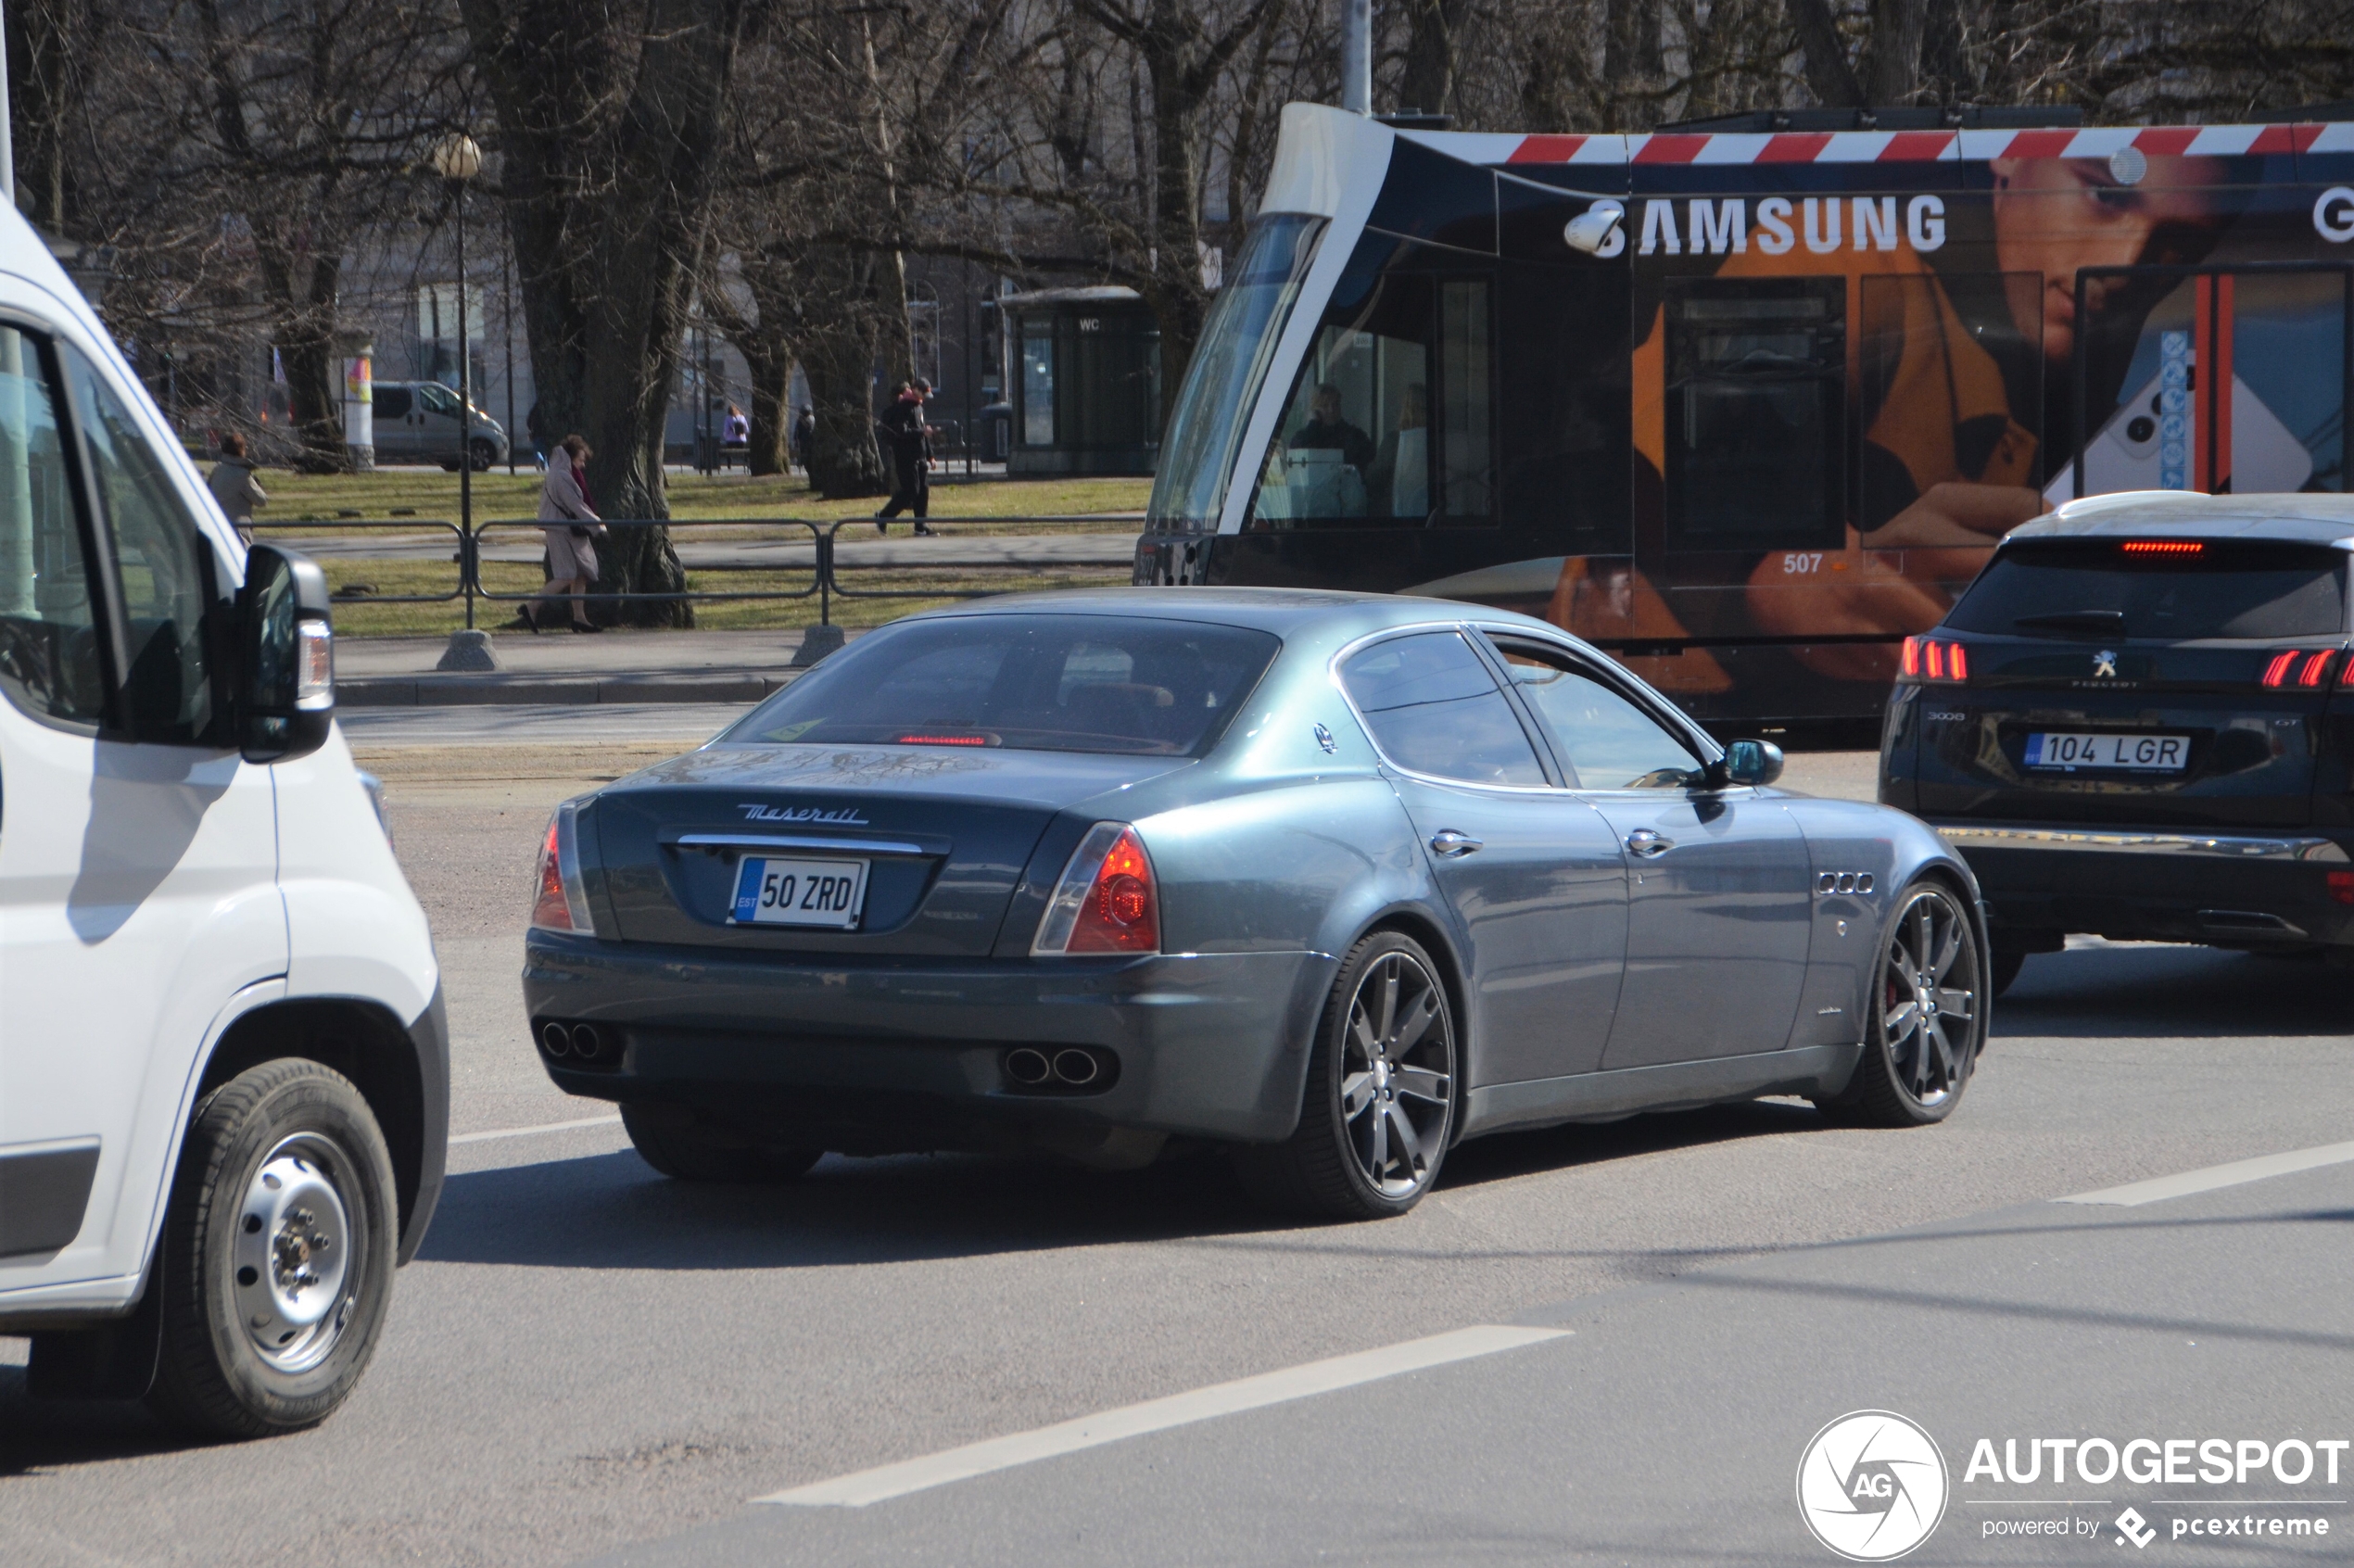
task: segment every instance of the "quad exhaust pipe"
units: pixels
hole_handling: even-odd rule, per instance
[[[588,1023],[567,1024],[554,1019],[542,1024],[539,1042],[547,1055],[554,1058],[574,1057],[585,1062],[596,1062],[605,1058],[617,1043],[610,1043],[597,1026]]]
[[[1051,1052],[1028,1045],[1008,1050],[1003,1060],[1005,1074],[1015,1084],[1023,1088],[1085,1087],[1097,1084],[1107,1077],[1106,1067],[1095,1053],[1075,1046]]]

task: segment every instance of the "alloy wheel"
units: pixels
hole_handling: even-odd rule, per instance
[[[1365,968],[1349,1004],[1340,1084],[1341,1115],[1361,1174],[1376,1192],[1392,1200],[1411,1196],[1432,1179],[1444,1150],[1451,1115],[1455,1046],[1444,992],[1431,972],[1408,953],[1391,951]]]
[[[1982,987],[1979,954],[1962,911],[1948,895],[1934,888],[1917,889],[1893,922],[1882,974],[1881,1034],[1897,1084],[1923,1108],[1936,1108],[1959,1093],[1969,1071],[1977,1036],[1976,1021]]]

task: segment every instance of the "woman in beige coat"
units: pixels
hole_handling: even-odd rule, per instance
[[[587,619],[582,595],[590,591],[600,570],[592,539],[608,532],[589,504],[582,475],[592,451],[582,436],[575,434],[565,436],[550,462],[537,516],[544,527],[551,578],[542,595],[520,607],[515,626],[538,633],[553,623],[560,607],[568,601],[574,632],[597,633],[603,629]]]

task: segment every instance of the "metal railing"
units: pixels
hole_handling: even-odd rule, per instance
[[[833,600],[901,600],[984,597],[1006,588],[972,584],[993,575],[1086,574],[1126,569],[1132,529],[1142,528],[1142,518],[1111,513],[1055,516],[943,516],[885,519],[897,533],[885,542],[922,550],[912,530],[918,520],[936,536],[993,531],[1010,538],[1051,539],[1091,531],[1120,540],[1117,562],[1109,550],[1093,557],[1055,550],[924,561],[896,550],[888,560],[868,559],[868,550],[841,551],[842,533],[875,526],[873,516],[827,520],[790,517],[603,520],[608,532],[659,527],[671,530],[675,545],[696,534],[731,531],[739,550],[734,559],[681,560],[685,574],[774,574],[790,579],[808,574],[800,587],[591,592],[579,596],[586,603],[787,601],[816,598],[820,626],[830,626]],[[528,566],[544,561],[541,531],[552,525],[537,519],[487,519],[468,529],[456,521],[407,518],[257,522],[253,530],[335,538],[334,544],[311,550],[325,563],[437,556],[439,549],[399,538],[401,532],[441,531],[450,536],[454,582],[449,591],[432,594],[354,594],[341,600],[350,603],[437,603],[464,601],[466,626],[475,626],[476,604],[520,604],[545,595],[544,586],[519,591],[496,591],[482,580],[487,542],[492,564]],[[915,578],[914,586],[869,586],[860,582],[876,576]],[[394,550],[371,553],[363,546],[371,537],[396,544]],[[952,585],[924,579],[951,576],[968,580]]]

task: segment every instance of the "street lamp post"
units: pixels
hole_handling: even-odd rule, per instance
[[[471,516],[472,434],[471,373],[465,251],[464,196],[467,184],[479,171],[483,158],[479,145],[462,132],[453,132],[435,145],[430,161],[450,194],[456,220],[458,342],[461,442],[460,460],[461,488],[462,566],[471,574],[477,556]],[[443,670],[496,668],[487,636],[475,627],[475,596],[469,588],[463,594],[466,628],[452,635],[451,644],[437,667]]]

